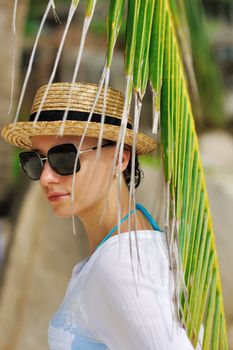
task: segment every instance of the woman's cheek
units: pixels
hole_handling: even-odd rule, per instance
[[[102,155],[98,161],[95,167],[94,166],[95,160],[94,156],[89,159],[81,159],[81,167],[80,171],[76,174],[75,185],[75,197],[81,206],[84,203],[89,205],[93,204],[102,197],[106,194],[109,185],[109,181],[111,173],[112,158]],[[69,185],[72,192],[72,175],[71,177]]]

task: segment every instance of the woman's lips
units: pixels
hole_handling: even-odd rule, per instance
[[[49,195],[47,196],[49,201],[58,201],[66,198],[71,195],[68,193],[58,193],[54,192],[56,193],[47,194]]]

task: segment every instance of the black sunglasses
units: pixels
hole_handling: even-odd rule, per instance
[[[47,157],[44,156],[35,151],[31,151],[21,152],[19,155],[20,160],[20,164],[25,173],[29,179],[34,180],[39,180],[43,170],[46,160],[48,160],[49,164],[54,171],[58,174],[63,176],[72,175],[74,172],[75,161],[77,162],[75,171],[76,173],[80,170],[81,166],[79,156],[77,160],[76,160],[78,149],[75,144],[63,144],[52,147],[48,150]],[[93,150],[97,149],[97,145],[95,147],[83,150],[78,153],[81,154]],[[109,146],[110,145],[115,145],[112,142],[101,145],[101,147]]]

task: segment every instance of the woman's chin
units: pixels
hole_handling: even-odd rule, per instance
[[[72,216],[72,214],[70,213],[60,211],[54,210],[53,210],[57,217],[61,218],[62,219],[68,218]]]
[[[57,205],[56,206],[52,206],[52,209],[55,214],[60,218],[67,218],[72,216],[72,209],[70,205],[65,206],[61,206]]]

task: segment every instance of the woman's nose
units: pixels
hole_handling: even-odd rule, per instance
[[[50,183],[58,183],[59,181],[59,174],[56,173],[51,167],[48,162],[47,160],[44,164],[44,167],[40,177],[40,182],[41,186],[47,187]]]

